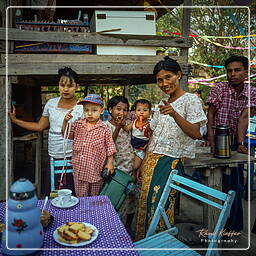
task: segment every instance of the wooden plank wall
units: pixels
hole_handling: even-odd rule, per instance
[[[8,40],[13,41],[21,41],[44,42],[64,43],[89,44],[101,44],[108,45],[131,46],[139,46],[162,47],[172,47],[183,48],[192,47],[192,39],[187,37],[174,37],[168,36],[146,35],[141,36],[141,35],[115,34],[107,34],[87,33],[65,32],[41,32],[8,28]],[[0,28],[0,40],[5,40],[5,36],[6,32],[4,28]]]
[[[136,75],[151,75],[155,64],[160,60],[162,60],[161,56],[113,56],[81,55],[69,54],[71,55],[59,54],[28,54],[16,55],[8,54],[8,75],[55,75],[58,69],[66,65],[70,65],[81,75]],[[0,69],[0,75],[5,74],[5,68],[3,65]],[[184,57],[175,57],[181,64]]]
[[[52,85],[57,83],[56,79],[57,70],[67,65],[73,68],[79,75],[81,84],[129,84],[141,84],[154,83],[155,81],[152,72],[155,65],[158,61],[162,60],[162,56],[130,56],[92,55],[66,54],[8,54],[8,75],[27,76],[32,77],[38,81],[42,80],[45,84]],[[181,64],[182,71],[185,76],[188,74],[188,67],[185,63],[185,56],[171,56]],[[0,75],[5,75],[5,65],[0,66]],[[3,54],[0,62],[4,64],[5,58]]]

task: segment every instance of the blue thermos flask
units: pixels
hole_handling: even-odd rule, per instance
[[[9,198],[7,204],[7,216],[4,217],[6,227],[2,235],[2,249],[4,255],[36,255],[37,253],[43,245],[43,241],[44,237],[43,228],[40,222],[40,218],[41,212],[37,206],[38,200],[35,192],[35,188],[33,184],[27,179],[22,178],[17,181],[13,183],[10,189],[9,194]]]

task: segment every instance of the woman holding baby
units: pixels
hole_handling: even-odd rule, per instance
[[[195,140],[200,138],[200,126],[204,125],[207,119],[203,110],[202,105],[199,99],[196,95],[187,92],[182,89],[180,85],[180,81],[182,77],[182,71],[180,65],[174,60],[166,56],[163,60],[157,63],[154,68],[154,73],[158,87],[167,95],[160,102],[154,114],[150,127],[153,131],[153,135],[140,171],[141,183],[141,190],[138,207],[136,230],[136,240],[143,239],[145,236],[170,173],[175,168],[179,173],[183,174],[183,164],[184,158],[195,158]],[[170,223],[174,223],[174,208],[176,192],[172,190],[166,205],[166,212],[169,219]],[[157,229],[159,231],[165,228],[161,221]]]

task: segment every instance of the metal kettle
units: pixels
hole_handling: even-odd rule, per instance
[[[231,157],[230,138],[230,128],[227,126],[220,126],[222,125],[214,127],[212,128],[215,129],[215,135],[214,139],[215,143],[214,150],[214,157],[219,158],[229,158]]]

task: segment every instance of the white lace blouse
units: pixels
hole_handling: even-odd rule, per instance
[[[154,153],[163,154],[170,157],[179,158],[184,157],[191,158],[195,158],[195,141],[183,132],[182,130],[175,121],[174,118],[169,115],[163,115],[159,113],[159,108],[157,108],[154,114],[153,119],[151,123],[151,128],[153,131],[153,135],[152,140],[149,146],[149,151]],[[200,126],[203,126],[206,122],[207,119],[198,96],[191,93],[186,93],[170,104],[178,114],[179,114],[189,122],[192,123],[200,123]],[[164,105],[162,101],[160,101],[159,105]],[[165,99],[166,101],[169,99]]]

